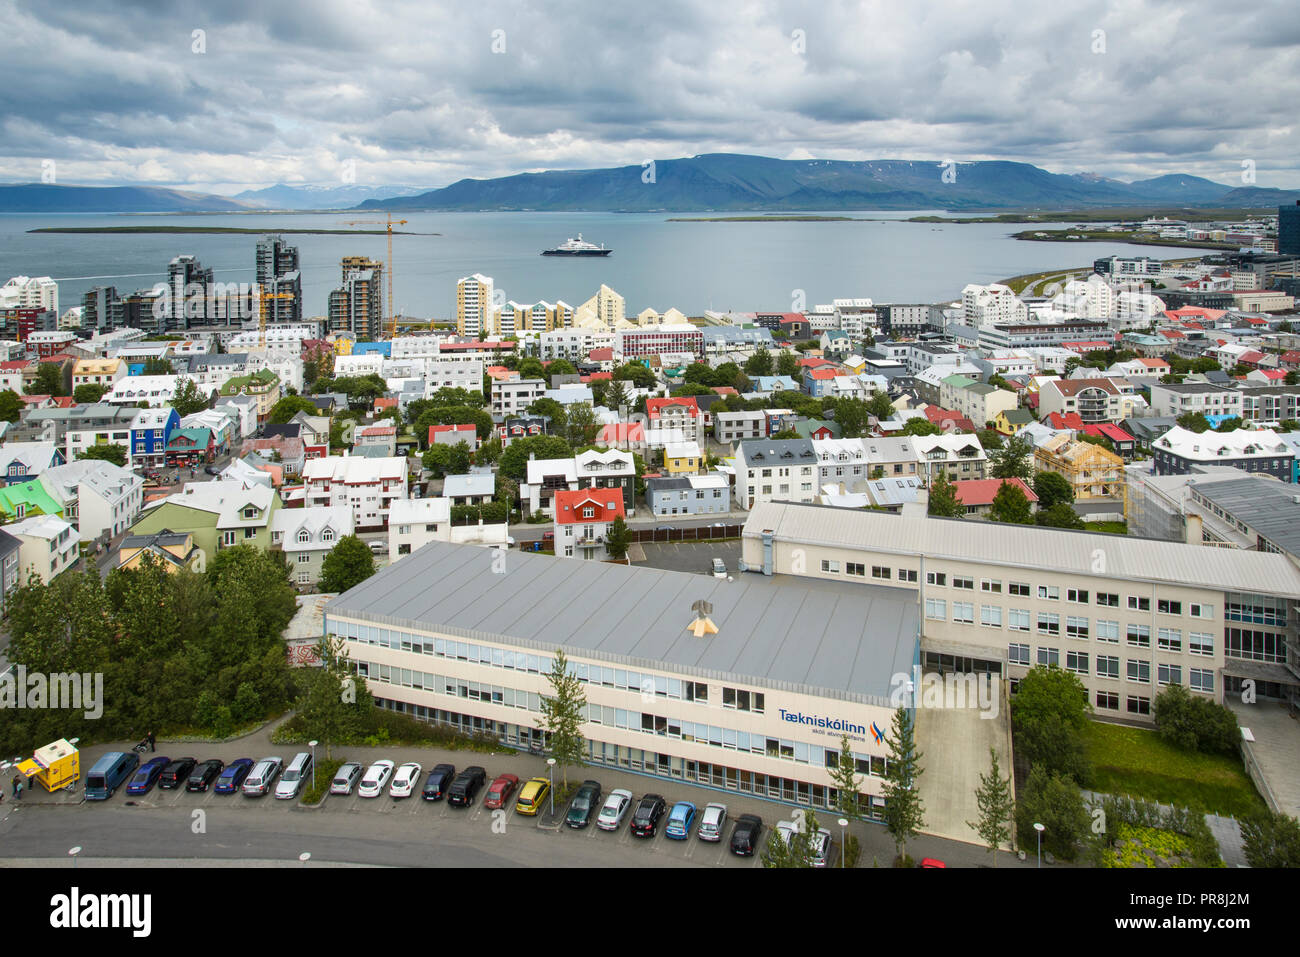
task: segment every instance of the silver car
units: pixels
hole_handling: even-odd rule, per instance
[[[597,817],[596,823],[599,828],[605,830],[617,830],[621,825],[633,801],[633,794],[625,789],[615,789],[609,793]]]
[[[697,832],[699,840],[710,842],[720,842],[722,838],[727,818],[727,807],[719,803],[711,803],[706,806],[701,817]]]
[[[281,773],[283,762],[279,756],[273,756],[260,759],[247,776],[242,787],[243,794],[248,797],[262,796],[268,793]]]
[[[362,773],[362,764],[355,762],[350,762],[342,765],[336,773],[329,790],[329,794],[350,795],[357,783]]]

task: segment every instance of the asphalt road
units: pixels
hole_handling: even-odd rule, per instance
[[[645,555],[645,561],[636,561],[636,564],[655,568],[708,575],[712,575],[712,558],[721,558],[727,566],[728,575],[733,577],[738,574],[738,563],[742,552],[741,542],[732,540],[723,542],[645,543],[638,545]]]

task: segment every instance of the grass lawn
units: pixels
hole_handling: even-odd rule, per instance
[[[1090,721],[1084,733],[1088,756],[1093,766],[1093,778],[1089,785],[1091,790],[1117,795],[1123,795],[1238,817],[1266,807],[1238,759],[1217,755],[1206,755],[1183,752],[1164,742],[1155,731]]]
[[[1098,521],[1096,522],[1085,522],[1085,527],[1087,531],[1100,533],[1105,533],[1123,535],[1127,535],[1127,526],[1126,522],[1120,521]]]

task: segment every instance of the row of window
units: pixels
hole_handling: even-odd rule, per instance
[[[1093,634],[1094,623],[1096,641],[1118,644],[1120,637],[1120,621],[1101,619],[1092,622],[1088,617],[1066,616],[1064,634],[1071,639],[1088,640]],[[996,628],[1006,626],[1009,630],[1030,632],[1035,624],[1035,614],[1026,609],[1005,609],[1001,606],[979,605],[979,621],[982,626]],[[975,604],[971,602],[951,601],[951,618],[948,600],[928,598],[925,602],[925,615],[927,619],[973,625],[975,618]],[[1208,657],[1214,655],[1214,638],[1212,634],[1192,632],[1188,637],[1187,652]],[[1062,634],[1061,617],[1058,613],[1038,612],[1036,616],[1036,631],[1041,634],[1057,637]],[[1158,649],[1173,652],[1183,652],[1183,634],[1181,629],[1158,628]],[[1149,648],[1151,644],[1151,630],[1149,625],[1128,624],[1125,629],[1126,642],[1131,646]]]
[[[1192,690],[1213,693],[1215,689],[1214,669],[1188,668],[1188,685]],[[1149,685],[1151,681],[1151,661],[1128,658],[1125,663],[1126,680]],[[1097,677],[1116,680],[1120,679],[1120,660],[1118,656],[1097,655],[1095,663]],[[1183,669],[1181,665],[1157,662],[1157,684],[1182,684]],[[1089,653],[1066,650],[1065,670],[1084,676],[1089,674]],[[1036,647],[1035,663],[1040,666],[1061,667],[1060,650],[1056,647]],[[1008,647],[1008,657],[1011,664],[1031,666],[1030,645],[1022,643],[1011,643]]]
[[[1061,587],[1053,585],[1038,585],[1036,589],[1030,583],[1011,581],[1006,583],[1006,593],[1012,596],[1028,598],[1035,594],[1039,600],[1061,600]],[[1183,602],[1176,600],[1157,599],[1157,612],[1161,614],[1183,615]],[[1087,589],[1065,588],[1066,602],[1088,605],[1091,593]],[[1199,618],[1212,618],[1214,613],[1213,605],[1201,603],[1189,603],[1188,615]],[[1098,592],[1094,594],[1096,604],[1106,607],[1120,607],[1120,595],[1116,593]],[[986,593],[1003,594],[1003,580],[986,578],[979,580],[979,590]],[[1150,611],[1150,599],[1142,596],[1127,596],[1127,608],[1137,611]],[[960,590],[975,590],[975,579],[971,577],[952,575],[950,587]],[[941,572],[927,572],[927,585],[939,587],[949,587],[949,574]]]

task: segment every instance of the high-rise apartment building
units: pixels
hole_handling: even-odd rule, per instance
[[[494,333],[496,326],[493,310],[494,283],[492,278],[478,273],[458,280],[456,314],[458,335],[475,338]]]
[[[260,317],[268,324],[301,322],[302,316],[302,297],[298,248],[288,244],[278,235],[261,237],[256,246],[256,281],[260,288]]]
[[[1277,253],[1287,255],[1300,255],[1300,201],[1293,205],[1279,207]]]
[[[335,333],[344,332],[352,333],[360,340],[376,340],[382,332],[383,306],[383,265],[364,256],[344,257],[342,264],[343,285],[330,293],[328,303],[328,316],[330,331]]]

